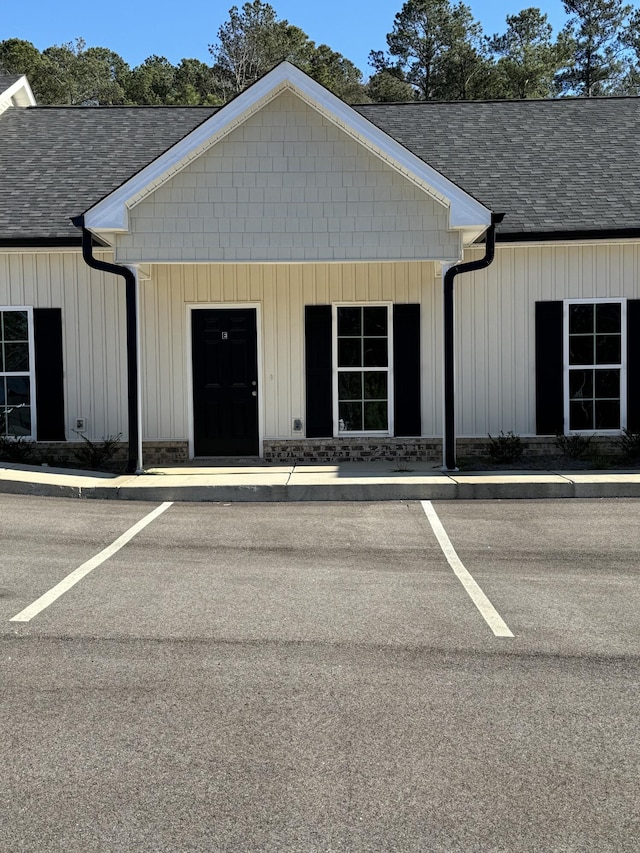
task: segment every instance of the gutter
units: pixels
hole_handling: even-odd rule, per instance
[[[82,253],[84,261],[93,269],[121,276],[125,279],[126,291],[126,318],[128,409],[128,457],[126,473],[132,474],[141,472],[141,461],[138,457],[139,437],[138,375],[137,352],[138,347],[137,334],[137,284],[135,274],[127,267],[98,260],[93,255],[92,234],[84,227],[84,215],[72,218],[73,225],[82,229]]]
[[[443,302],[444,324],[443,336],[444,362],[444,410],[443,471],[457,471],[455,416],[455,339],[454,316],[454,280],[457,275],[475,271],[488,267],[494,260],[495,253],[496,227],[504,218],[504,214],[492,213],[491,224],[486,233],[486,244],[485,255],[481,260],[455,264],[446,270],[443,285]]]

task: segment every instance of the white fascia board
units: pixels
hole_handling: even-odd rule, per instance
[[[288,62],[283,62],[234,99],[120,187],[85,213],[85,226],[92,230],[126,231],[128,224],[127,210],[160,186],[206,150],[285,90],[292,91],[334,124],[450,210],[450,225],[451,229],[486,228],[491,224],[491,211],[370,122],[326,89]]]

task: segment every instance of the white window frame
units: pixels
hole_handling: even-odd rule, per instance
[[[28,328],[29,371],[0,371],[0,378],[11,377],[21,377],[28,376],[30,381],[31,435],[17,436],[5,436],[9,439],[16,439],[20,438],[30,440],[36,440],[37,432],[37,419],[35,385],[35,352],[33,310],[33,306],[0,305],[0,312],[27,312]]]
[[[563,300],[563,390],[565,434],[598,435],[618,435],[626,428],[627,420],[627,315],[627,298],[591,298],[569,299]],[[569,365],[569,312],[570,306],[578,304],[589,305],[608,304],[621,305],[621,362],[608,364]],[[583,367],[589,369],[620,369],[620,429],[604,430],[571,430],[570,425],[570,401],[569,374],[571,369],[579,369]]]
[[[394,430],[393,333],[393,303],[384,301],[372,302],[353,301],[332,303],[332,380],[333,402],[333,435],[338,438],[367,436],[394,436]],[[356,308],[385,307],[387,311],[387,366],[383,368],[379,367],[370,367],[338,368],[338,325],[337,320],[338,308]],[[339,424],[338,389],[338,373],[343,372],[374,372],[387,371],[387,402],[388,430],[356,431],[340,431]]]

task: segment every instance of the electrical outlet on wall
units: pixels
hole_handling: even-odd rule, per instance
[[[298,418],[294,418],[292,428],[294,432],[301,432],[303,427],[302,419]]]
[[[86,418],[76,418],[75,423],[75,431],[82,432],[86,431]]]

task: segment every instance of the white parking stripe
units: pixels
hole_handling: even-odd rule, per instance
[[[430,500],[422,500],[421,504],[444,554],[449,564],[467,592],[473,602],[491,629],[495,636],[502,637],[513,637],[513,634],[477,583],[465,567],[458,556]]]
[[[69,574],[65,578],[27,607],[9,620],[16,622],[27,622],[54,602],[95,568],[104,562],[116,553],[138,533],[171,506],[173,502],[164,502],[159,506],[136,523],[110,545]]]

